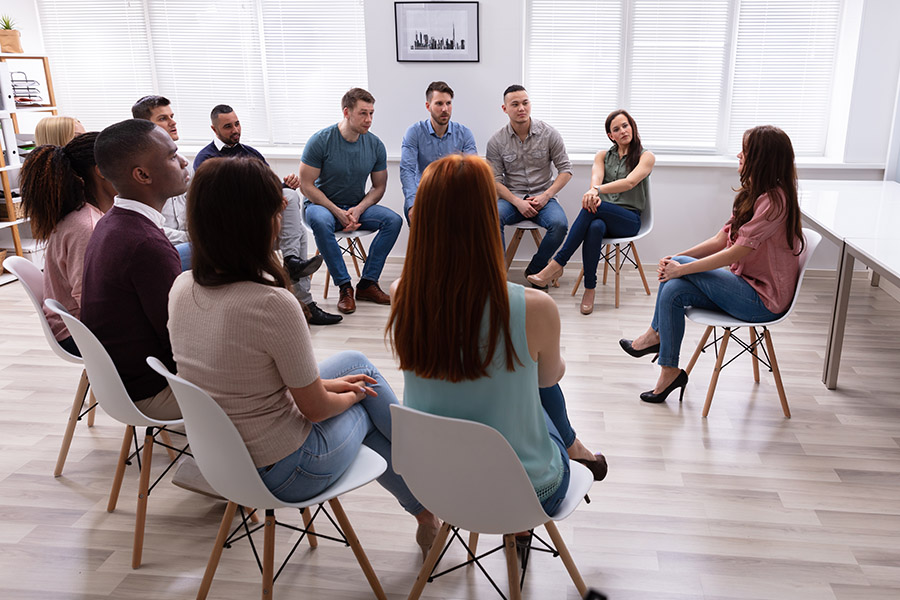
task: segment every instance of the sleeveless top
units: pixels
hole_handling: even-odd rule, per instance
[[[422,378],[410,371],[404,371],[404,404],[418,410],[437,415],[479,422],[497,429],[510,444],[522,463],[540,501],[547,499],[558,489],[563,477],[563,465],[560,451],[549,435],[538,391],[537,363],[531,358],[527,344],[524,287],[507,282],[510,306],[510,332],[514,348],[521,365],[516,362],[514,371],[506,370],[504,346],[499,342],[486,377],[458,382]],[[489,328],[489,315],[486,309],[480,329],[482,338],[486,340]]]
[[[645,208],[646,202],[649,197],[649,174],[632,189],[621,193],[605,194],[600,195],[603,202],[609,202],[641,213]],[[627,169],[626,158],[620,157],[618,153],[618,147],[615,143],[611,149],[607,151],[604,162],[605,166],[603,184],[609,183],[626,178],[632,171]],[[647,150],[642,149],[641,155]]]

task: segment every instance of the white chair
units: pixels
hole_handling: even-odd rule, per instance
[[[159,420],[148,417],[137,408],[129,396],[112,360],[104,347],[92,332],[79,320],[69,314],[61,304],[52,299],[46,299],[45,306],[56,314],[60,315],[82,354],[86,371],[90,379],[93,392],[102,409],[113,418],[126,425],[107,508],[109,513],[115,510],[126,466],[133,455],[137,458],[140,474],[140,482],[138,491],[132,562],[132,568],[139,568],[141,563],[148,497],[154,487],[168,472],[180,456],[186,453],[186,448],[174,448],[166,428],[183,423],[183,419],[171,420]],[[151,486],[150,475],[154,442],[167,448],[171,462]],[[143,446],[138,445],[136,427],[146,427]],[[134,453],[129,452],[133,441],[135,448]],[[158,434],[162,442],[154,441]]]
[[[274,581],[285,565],[274,573],[275,526],[280,525],[302,533],[285,559],[285,564],[307,534],[311,546],[316,547],[316,535],[350,545],[377,599],[386,599],[385,594],[370,564],[338,499],[342,495],[373,481],[387,469],[387,462],[369,447],[362,446],[355,460],[343,475],[322,494],[302,502],[287,502],[279,500],[266,488],[240,435],[228,416],[206,392],[182,378],[170,373],[158,359],[148,356],[147,363],[169,381],[182,412],[193,455],[204,478],[219,494],[229,500],[197,597],[201,600],[207,597],[223,548],[245,531],[250,534],[243,508],[241,524],[229,535],[229,531],[238,505],[265,508],[265,524],[254,529],[264,528],[264,544],[262,570],[262,598],[272,598]],[[314,519],[324,508],[325,501],[329,504],[339,525],[340,539],[316,533],[313,524]],[[304,530],[277,522],[275,508],[299,508],[305,524]],[[304,509],[319,506],[312,516]]]
[[[337,239],[339,247],[342,240],[345,241],[346,247],[342,248],[342,256],[349,255],[353,262],[356,272],[358,278],[361,277],[361,271],[359,265],[359,261],[365,262],[368,258],[361,239],[376,234],[378,231],[368,230],[357,230],[352,232],[345,232],[341,231],[335,232],[335,238]],[[326,262],[325,269],[325,287],[323,297],[327,299],[330,282],[329,271]],[[320,253],[317,248],[316,255]]]
[[[803,252],[800,257],[800,269],[794,295],[790,305],[786,312],[779,318],[768,322],[747,322],[736,319],[721,311],[688,307],[685,312],[688,319],[707,327],[685,371],[690,374],[701,353],[710,345],[714,346],[716,354],[716,361],[709,385],[702,416],[707,418],[721,370],[745,352],[751,353],[754,381],[759,384],[759,362],[762,362],[772,371],[784,414],[787,419],[791,416],[778,365],[770,332],[768,328],[781,322],[790,316],[795,306],[809,261],[823,236],[813,230],[804,228],[803,232],[806,242]],[[734,339],[743,349],[724,365],[725,352],[730,339]],[[748,327],[751,338],[746,342],[733,333],[741,327]],[[722,336],[718,337],[714,333],[717,326],[724,330]],[[710,334],[713,334],[713,341],[707,344]],[[762,333],[757,335],[757,328],[762,328]],[[764,351],[762,356],[758,353],[760,348]]]
[[[487,575],[478,560],[495,550],[476,556],[477,533],[503,535],[510,599],[519,599],[521,595],[515,533],[532,529],[543,524],[556,548],[550,552],[560,556],[581,597],[587,592],[586,586],[554,522],[569,517],[593,484],[592,474],[582,465],[570,460],[571,477],[566,497],[556,515],[551,517],[545,513],[524,468],[508,442],[497,430],[477,422],[436,416],[398,405],[391,405],[393,467],[422,504],[444,521],[409,596],[410,600],[418,599],[429,579],[442,574],[432,575],[450,533],[465,546],[470,559]],[[467,546],[459,535],[459,528],[473,532]]]
[[[35,264],[23,257],[13,256],[3,261],[3,267],[15,275],[21,282],[38,315],[44,335],[51,349],[59,358],[71,363],[83,365],[82,357],[71,354],[63,349],[55,338],[43,311],[43,274]],[[83,369],[71,409],[54,471],[54,477],[59,477],[62,473],[77,423],[87,414],[88,418],[87,425],[92,428],[94,422],[96,401],[92,398],[87,409],[82,412],[89,388],[87,372]]]
[[[608,272],[611,262],[611,256],[615,254],[615,261],[613,269],[615,274],[615,307],[619,308],[620,286],[620,273],[626,262],[630,262],[639,272],[646,294],[650,296],[650,290],[634,243],[647,235],[652,231],[654,222],[651,199],[648,193],[645,207],[641,214],[641,225],[638,231],[634,236],[617,238],[604,238],[605,250],[601,256],[604,266],[602,284],[606,285]],[[584,268],[582,268],[571,294],[575,296],[584,276]],[[620,249],[624,245],[624,250]]]
[[[506,270],[508,271],[515,256],[519,245],[523,236],[526,231],[530,231],[536,247],[539,247],[543,239],[540,231],[541,227],[532,221],[525,220],[507,227],[515,227],[515,232],[507,247],[505,256],[506,266]],[[551,281],[553,287],[559,287],[558,278]]]

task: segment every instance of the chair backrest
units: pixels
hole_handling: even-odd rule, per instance
[[[648,192],[645,201],[645,207],[641,214],[641,225],[637,234],[636,237],[642,237],[648,234],[652,231],[654,223],[652,196],[649,192],[650,188],[648,184],[647,188]]]
[[[181,411],[192,454],[204,478],[222,496],[241,505],[262,508],[272,507],[273,497],[262,481],[243,440],[231,420],[221,407],[202,389],[182,378],[169,372],[165,365],[155,357],[147,357],[148,365],[168,380]]]
[[[441,519],[465,530],[490,534],[502,534],[528,530],[549,520],[519,459],[507,441],[497,430],[477,422],[431,415],[401,405],[391,405],[393,469],[402,476],[418,500]]]
[[[74,317],[56,300],[46,298],[45,305],[49,310],[60,315],[82,354],[84,363],[94,396],[105,412],[115,419],[127,425],[138,426],[157,426],[174,422],[170,421],[159,421],[148,417],[135,407],[111,358],[105,348],[92,332],[78,319]]]
[[[22,257],[16,256],[10,256],[3,261],[3,267],[17,277],[22,284],[38,315],[42,330],[52,351],[59,357],[66,361],[79,364],[83,362],[81,358],[66,351],[60,346],[51,329],[43,311],[43,273],[34,263]]]
[[[799,272],[794,295],[787,311],[785,317],[791,313],[798,298],[802,282],[810,260],[822,238],[821,234],[809,228],[803,228],[802,231],[805,241],[804,249],[799,258]]]

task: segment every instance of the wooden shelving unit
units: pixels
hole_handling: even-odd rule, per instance
[[[0,183],[2,187],[7,215],[6,219],[0,219],[0,230],[9,228],[12,235],[15,252],[18,256],[23,256],[23,247],[18,225],[26,223],[26,219],[16,217],[16,204],[13,200],[13,187],[9,174],[22,168],[16,136],[19,131],[19,124],[16,113],[47,112],[56,116],[57,110],[48,57],[19,54],[0,53],[0,128],[3,132],[0,136]],[[21,107],[16,106],[10,75],[10,66],[8,62],[17,60],[40,61],[43,68],[46,85],[46,92],[49,104]],[[16,278],[9,273],[0,273],[0,285]]]

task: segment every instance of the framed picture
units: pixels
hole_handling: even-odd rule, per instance
[[[438,2],[394,2],[397,62],[479,62],[479,2]]]

